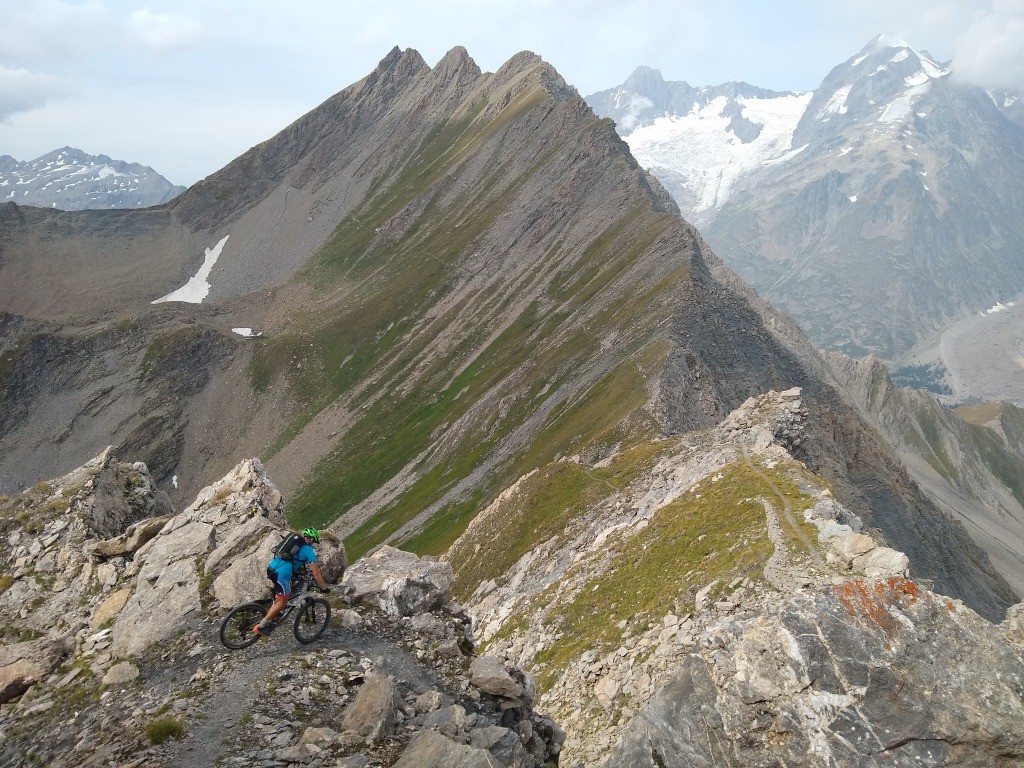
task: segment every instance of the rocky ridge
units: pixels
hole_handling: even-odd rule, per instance
[[[1003,624],[994,626],[960,603],[928,591],[912,581],[896,578],[868,580],[860,579],[790,597],[774,609],[758,615],[728,617],[708,627],[691,654],[683,659],[657,694],[628,725],[603,765],[642,768],[669,766],[810,766],[1016,765],[1024,758],[1024,650],[1018,605]]]
[[[159,766],[257,764],[267,766],[423,766],[455,763],[486,766],[540,766],[557,754],[564,736],[553,721],[532,711],[535,684],[528,673],[477,654],[467,613],[450,599],[451,567],[385,547],[348,570],[335,603],[335,620],[318,643],[304,648],[279,635],[241,652],[227,652],[217,638],[218,621],[227,607],[266,592],[265,564],[283,532],[283,499],[257,459],[244,460],[220,481],[204,489],[185,512],[151,517],[147,512],[171,513],[143,464],[121,464],[108,451],[77,471],[3,501],[2,516],[10,557],[0,565],[0,612],[6,632],[0,647],[0,765]],[[327,533],[319,546],[321,570],[330,582],[346,572],[344,547]],[[125,479],[114,493],[110,478]]]
[[[468,594],[464,600],[479,623],[481,639],[488,653],[534,671],[541,684],[540,701],[568,732],[565,754],[570,764],[596,765],[610,750],[625,727],[695,649],[700,637],[723,618],[760,615],[792,593],[846,583],[851,577],[902,578],[909,574],[908,556],[886,546],[877,531],[870,536],[859,519],[837,501],[827,486],[790,455],[803,443],[805,413],[798,389],[751,398],[713,429],[660,444],[648,467],[626,483],[622,475],[599,480],[608,486],[549,537],[541,535],[509,569],[495,573],[480,570],[506,545],[509,530],[529,525],[519,512],[538,477],[523,478],[480,515],[446,554]],[[739,506],[740,526],[722,516]],[[721,538],[713,534],[715,526],[729,531]]]
[[[984,765],[1024,757],[1024,615],[1017,605],[997,628],[963,605],[907,578],[911,564],[838,502],[822,481],[792,456],[806,440],[808,411],[796,389],[751,398],[714,428],[628,449],[589,465],[576,455],[535,471],[502,493],[440,562],[382,545],[346,569],[343,547],[326,540],[320,550],[329,580],[345,574],[334,602],[335,619],[317,644],[297,647],[284,630],[243,652],[226,652],[216,640],[218,618],[231,603],[262,592],[267,548],[279,539],[284,501],[257,459],[245,460],[177,515],[145,516],[166,510],[143,465],[118,463],[108,451],[80,470],[0,502],[9,551],[0,598],[4,626],[31,628],[0,643],[0,765],[180,767],[202,764],[321,768],[580,765],[631,766],[788,764],[793,766],[918,764],[923,761]],[[503,571],[501,559],[523,548],[509,533],[531,533],[537,539]],[[542,532],[529,503],[537,495],[551,527]],[[471,612],[451,599],[452,590],[470,593]],[[557,484],[573,489],[565,511]]]

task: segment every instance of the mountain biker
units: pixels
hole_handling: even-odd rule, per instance
[[[253,627],[253,632],[262,636],[269,636],[274,627],[273,621],[284,607],[291,596],[291,584],[294,571],[307,564],[317,584],[323,592],[328,594],[332,591],[326,584],[317,563],[317,555],[312,545],[320,541],[320,533],[316,528],[308,527],[301,532],[305,543],[290,560],[277,556],[268,565],[267,574],[274,586],[274,601],[263,620]]]

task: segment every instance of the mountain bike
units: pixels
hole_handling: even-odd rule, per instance
[[[293,595],[270,626],[275,627],[285,622],[294,611],[293,634],[298,642],[306,644],[317,640],[327,628],[331,615],[331,606],[325,597],[312,594],[310,590],[315,588],[310,574],[304,569],[293,576]],[[221,621],[219,635],[221,642],[230,649],[236,650],[245,648],[255,643],[261,636],[253,631],[254,626],[263,619],[273,602],[273,596],[236,605]]]

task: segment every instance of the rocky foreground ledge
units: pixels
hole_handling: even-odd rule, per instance
[[[22,495],[0,500],[0,519],[8,548],[0,569],[0,766],[123,766],[133,768],[222,765],[425,768],[438,765],[534,767],[555,763],[565,735],[552,720],[532,710],[536,682],[519,668],[477,654],[468,613],[451,601],[452,567],[384,546],[348,569],[342,544],[326,534],[318,550],[326,579],[343,584],[333,597],[334,620],[320,641],[300,646],[283,625],[273,637],[243,651],[228,652],[216,637],[219,619],[230,605],[268,593],[264,567],[284,531],[283,500],[256,459],[247,460],[202,492],[188,509],[175,516],[143,465],[121,463],[107,452],[68,476],[39,484]]]
[[[283,499],[255,458],[201,492],[191,507],[175,515],[142,464],[125,464],[106,453],[75,472],[0,501],[0,524],[7,547],[0,561],[0,766],[163,768],[234,766],[338,768],[515,767],[827,766],[1024,765],[1024,609],[1017,605],[1000,626],[909,579],[907,557],[874,541],[778,444],[778,434],[798,435],[800,409],[793,392],[747,404],[722,427],[729,441],[700,435],[649,462],[630,483],[565,527],[567,532],[512,561],[511,572],[479,583],[471,600],[474,616],[451,599],[459,547],[443,562],[383,546],[349,567],[341,543],[326,535],[320,549],[326,578],[342,585],[331,597],[335,616],[321,640],[302,647],[284,627],[245,651],[229,652],[217,641],[218,620],[232,604],[266,593],[265,564],[284,531]],[[659,540],[644,535],[667,520],[694,521],[705,504],[719,525],[745,510],[751,522],[731,539],[760,553],[755,566],[685,581],[674,602],[658,601],[639,613],[640,582],[623,580],[623,564],[656,550]],[[463,548],[479,557],[497,557],[484,543],[504,541],[495,521],[516,525],[500,506],[525,494],[527,482],[505,494],[467,533]],[[623,602],[622,616],[594,624],[594,642],[559,621],[594,593],[600,596],[586,622],[614,595]],[[728,551],[705,545],[707,525],[691,539],[706,563]],[[780,467],[798,474],[800,494],[771,491],[786,479]],[[675,551],[657,581],[669,583],[681,556]],[[542,654],[569,644],[572,651],[545,664]],[[719,496],[735,475],[741,498]],[[618,553],[600,547],[614,533]],[[569,469],[595,473],[600,469],[569,463]]]

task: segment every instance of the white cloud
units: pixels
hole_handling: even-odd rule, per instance
[[[8,122],[12,115],[45,106],[50,100],[68,95],[70,88],[66,82],[51,76],[32,72],[24,68],[11,69],[0,66],[0,123]]]
[[[986,87],[1002,88],[1019,92],[1024,91],[1024,0],[996,0],[988,7],[977,10],[975,16],[956,40],[953,67],[956,77],[965,81]]]
[[[140,41],[149,48],[159,53],[167,53],[192,47],[202,40],[206,35],[206,31],[202,24],[190,17],[182,14],[154,13],[146,7],[131,13],[127,25]]]
[[[101,2],[66,2],[59,0],[20,0],[16,2],[0,2],[0,64],[11,66],[23,66],[52,69],[61,62],[76,61],[93,50],[94,40],[107,38],[114,26],[113,17],[108,8]]]
[[[653,102],[644,96],[633,94],[627,107],[627,111],[619,120],[619,125],[622,130],[627,131],[631,131],[635,128],[641,112],[653,106]]]

